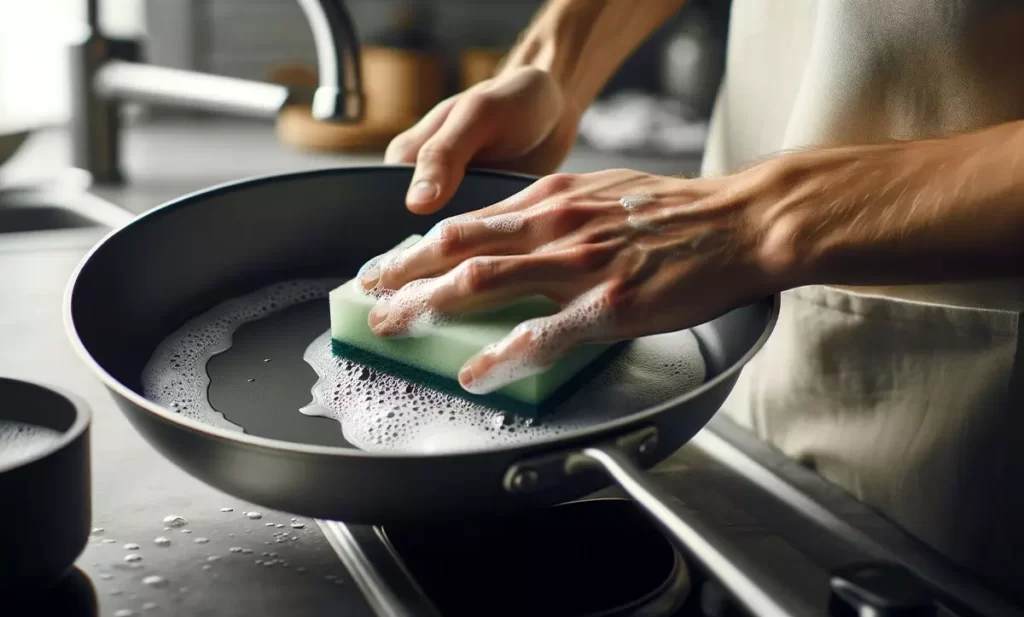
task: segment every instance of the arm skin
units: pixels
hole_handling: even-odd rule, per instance
[[[604,316],[599,328],[563,328],[557,315],[514,330],[504,342],[471,358],[459,375],[463,387],[479,393],[502,386],[494,367],[524,362],[539,371],[577,344],[637,337],[691,327],[763,295],[811,284],[868,285],[923,284],[1024,274],[1024,122],[1013,122],[974,132],[930,140],[817,149],[782,155],[735,174],[716,178],[681,179],[621,170],[547,176],[512,198],[448,221],[432,239],[423,241],[387,262],[364,286],[398,290],[389,302],[381,301],[370,314],[370,326],[381,336],[402,336],[424,306],[448,316],[486,309],[523,295],[544,294],[572,312],[581,301]],[[620,204],[622,196],[649,195],[649,203],[631,213]],[[545,329],[556,334],[543,340],[532,334]],[[426,284],[405,286],[415,279],[429,279]]]
[[[496,75],[438,104],[414,126],[395,138],[385,151],[386,164],[411,163],[417,166],[406,199],[406,206],[415,213],[428,214],[438,210],[452,197],[469,165],[543,175],[555,171],[575,144],[580,115],[627,56],[684,4],[684,0],[552,0],[540,12]]]
[[[655,31],[686,4],[686,0],[550,0],[504,61],[499,74],[518,67],[530,66],[547,71],[569,96],[578,110],[586,109],[626,58]]]

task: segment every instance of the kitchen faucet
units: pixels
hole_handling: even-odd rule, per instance
[[[137,41],[105,37],[99,26],[99,0],[86,0],[87,31],[81,41],[72,46],[72,100],[71,125],[73,165],[89,172],[96,183],[118,183],[123,181],[119,158],[120,134],[119,104],[123,101],[139,101],[246,116],[273,117],[292,99],[291,89],[281,85],[156,66],[140,62],[141,50]],[[312,30],[319,69],[319,83],[312,100],[312,114],[316,119],[355,123],[362,118],[364,110],[359,61],[359,47],[353,24],[342,0],[298,0]]]

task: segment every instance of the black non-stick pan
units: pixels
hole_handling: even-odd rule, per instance
[[[300,278],[351,277],[366,260],[389,249],[410,234],[423,233],[442,218],[486,206],[516,193],[534,181],[529,177],[472,170],[449,205],[434,217],[413,216],[402,205],[412,169],[385,166],[322,170],[257,178],[219,186],[183,197],[143,215],[107,237],[84,260],[68,288],[65,323],[80,354],[109,389],[133,425],[156,448],[185,471],[226,492],[269,507],[324,519],[380,524],[544,506],[578,498],[608,484],[609,475],[674,537],[708,564],[758,607],[758,614],[772,614],[773,600],[725,563],[681,512],[675,512],[641,470],[670,455],[702,428],[723,403],[743,366],[763,345],[777,320],[778,297],[769,297],[731,311],[692,330],[700,342],[708,376],[701,387],[650,408],[554,437],[470,452],[418,454],[368,452],[345,446],[332,419],[310,418],[308,428],[298,428],[295,410],[308,402],[315,375],[292,350],[274,349],[275,361],[260,369],[261,396],[246,398],[243,386],[223,389],[242,369],[255,371],[255,359],[268,352],[256,340],[238,341],[229,361],[216,358],[210,364],[210,395],[234,410],[224,415],[247,428],[245,433],[199,423],[144,398],[140,374],[159,343],[189,319],[223,301],[279,281]],[[307,338],[328,328],[326,302],[307,319],[282,320]],[[262,338],[286,343],[289,332],[278,331]]]

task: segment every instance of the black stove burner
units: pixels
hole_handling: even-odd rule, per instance
[[[689,591],[689,574],[679,554],[658,530],[652,526],[631,502],[615,498],[580,502],[501,517],[458,522],[384,528],[384,535],[415,581],[444,617],[522,617],[669,616],[680,608]]]

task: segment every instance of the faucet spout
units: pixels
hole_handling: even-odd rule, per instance
[[[319,68],[319,84],[312,103],[312,115],[319,120],[333,120],[351,122],[361,120],[364,112],[364,101],[362,92],[358,42],[353,24],[342,0],[298,0],[310,26],[314,40]]]

